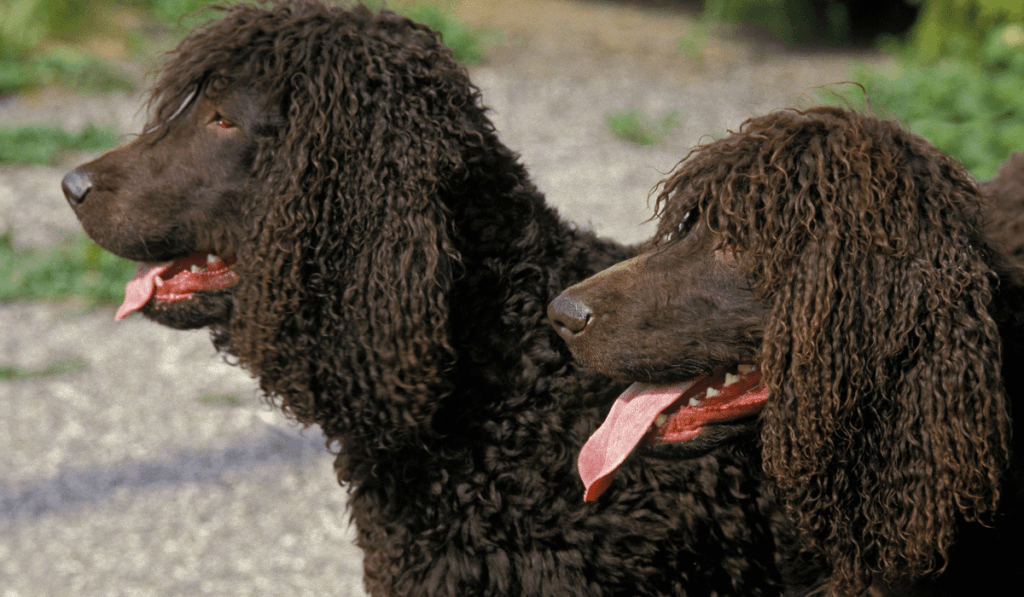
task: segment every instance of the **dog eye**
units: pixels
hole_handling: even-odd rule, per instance
[[[225,130],[231,130],[237,128],[237,126],[234,122],[229,119],[224,117],[218,113],[215,113],[209,122],[213,125],[220,129]]]

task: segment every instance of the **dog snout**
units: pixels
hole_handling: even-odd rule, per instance
[[[557,297],[549,304],[547,312],[552,324],[561,337],[567,341],[584,331],[592,316],[592,311],[587,304],[570,292],[564,292]]]
[[[72,208],[76,208],[83,203],[93,186],[93,181],[91,175],[80,168],[76,168],[66,174],[62,180],[62,189],[66,199]]]

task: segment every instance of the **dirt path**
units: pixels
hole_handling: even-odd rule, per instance
[[[121,595],[361,595],[361,553],[353,546],[344,506],[345,492],[337,486],[319,436],[313,429],[302,433],[261,405],[252,380],[215,356],[204,332],[176,333],[134,317],[116,325],[109,310],[84,315],[69,307],[38,304],[0,305],[0,364],[34,368],[64,357],[85,362],[82,372],[59,377],[0,382],[0,400],[6,413],[0,423],[0,593],[5,597]],[[675,49],[679,37],[693,31],[694,21],[684,13],[651,11],[592,2],[558,0],[466,1],[456,9],[472,25],[502,28],[506,42],[489,50],[487,63],[471,68],[504,142],[522,154],[538,185],[567,218],[623,241],[641,241],[649,234],[647,192],[703,135],[720,135],[749,116],[780,107],[811,105],[815,86],[845,80],[851,56],[799,54],[729,36],[701,37],[698,53],[685,58]],[[83,155],[57,167],[0,166],[0,229],[13,226],[19,246],[46,246],[79,227],[58,190],[61,174]],[[0,123],[57,122],[76,127],[87,121],[114,122],[127,134],[139,130],[139,95],[78,98],[57,90],[0,103]],[[645,150],[615,139],[604,124],[606,112],[634,107],[654,115],[678,109],[683,122],[661,147]]]

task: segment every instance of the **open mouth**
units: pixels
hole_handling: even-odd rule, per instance
[[[705,425],[730,421],[760,412],[763,401],[755,391],[761,384],[761,374],[757,365],[741,364],[728,369],[721,369],[689,381],[663,385],[643,384],[634,384],[638,397],[644,393],[679,392],[679,397],[674,400],[656,416],[648,432],[643,439],[644,443],[660,443],[681,442],[693,439]]]
[[[139,263],[134,278],[126,285],[124,301],[117,311],[115,319],[120,320],[129,314],[139,310],[152,301],[170,303],[187,300],[193,297],[195,292],[226,289],[238,282],[238,275],[229,268],[236,262],[235,258],[224,258],[208,253],[195,253],[164,263]]]
[[[616,401],[604,422],[582,448],[578,463],[579,473],[586,487],[585,501],[596,499],[610,484],[616,469],[638,445],[691,441],[710,425],[719,425],[754,416],[762,410],[769,393],[762,381],[760,367],[752,364],[739,364],[703,375],[695,379],[667,384],[634,383]]]

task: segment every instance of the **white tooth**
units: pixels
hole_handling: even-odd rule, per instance
[[[164,282],[160,276],[156,276],[154,280],[156,286],[158,287],[162,286]]]
[[[666,422],[668,418],[667,415],[661,414],[655,419],[655,424],[654,422],[655,427],[660,427]]]
[[[709,387],[707,391],[706,392],[706,397],[709,398],[717,396],[717,395],[721,394],[721,391],[714,388]]]
[[[212,254],[208,254],[206,260],[207,264],[215,263],[216,262],[221,260],[218,257],[211,253]]]
[[[723,385],[726,386],[732,385],[740,380],[740,378],[738,375],[734,375],[730,373],[726,373],[725,380]]]
[[[702,402],[699,400],[695,397],[691,397],[688,403],[690,407],[695,407],[697,406]]]
[[[746,375],[754,371],[757,367],[756,365],[746,364],[742,364],[737,366],[738,372],[742,375]]]
[[[191,268],[190,267],[192,273],[196,273],[200,271],[200,270],[199,266],[195,265],[192,265]]]

